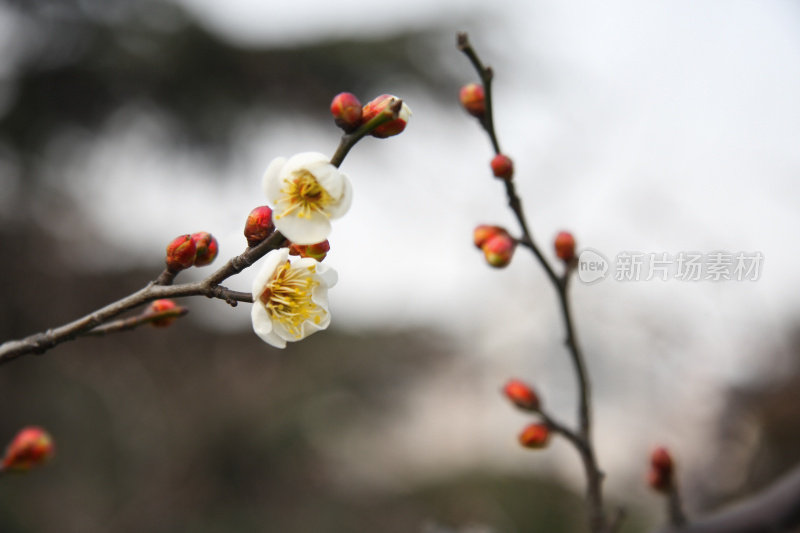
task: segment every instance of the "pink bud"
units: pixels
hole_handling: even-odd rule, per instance
[[[650,469],[648,473],[648,483],[653,489],[663,492],[668,491],[672,486],[674,478],[674,464],[671,456],[668,450],[663,447],[658,447],[651,452],[650,465]]]
[[[513,175],[513,163],[510,158],[502,154],[498,154],[491,160],[491,167],[494,175],[499,178],[507,180],[511,179]]]
[[[151,303],[148,308],[148,313],[153,314],[158,314],[174,310],[178,310],[180,309],[174,301],[169,299],[160,299],[152,302]],[[173,315],[167,314],[164,316],[150,320],[151,324],[156,327],[166,327],[170,325],[178,318],[177,312]]]
[[[15,437],[9,445],[6,450],[2,465],[2,470],[14,470],[23,471],[42,464],[54,455],[54,444],[52,439],[46,431],[39,427],[30,426],[22,429]]]
[[[388,114],[392,116],[397,113],[396,118],[392,119],[377,126],[370,132],[372,136],[379,138],[384,138],[396,135],[403,132],[411,115],[411,109],[395,95],[384,94],[367,103],[362,110],[362,122],[366,124],[381,114]],[[401,108],[395,109],[399,102]]]
[[[320,262],[324,260],[327,254],[330,250],[330,245],[328,239],[319,243],[308,245],[299,245],[292,243],[289,248],[289,254],[302,257],[307,257],[312,258]]]
[[[544,423],[534,423],[525,427],[518,437],[520,444],[526,448],[539,449],[546,447],[549,441],[549,428]]]
[[[572,261],[575,257],[575,249],[576,243],[572,234],[563,230],[555,236],[554,242],[554,246],[556,254],[561,260],[567,262]]]
[[[473,234],[474,243],[476,247],[480,248],[492,237],[501,233],[507,234],[507,231],[502,227],[490,225],[479,225],[474,229]]]
[[[166,250],[166,263],[168,270],[174,273],[187,268],[191,267],[194,263],[196,255],[196,245],[190,234],[178,236],[171,241]]]
[[[272,209],[267,206],[261,206],[252,210],[248,216],[244,230],[244,234],[248,242],[248,246],[253,247],[271,235],[275,229],[272,219]]]
[[[482,248],[487,262],[492,266],[496,268],[502,268],[509,265],[513,256],[516,244],[515,240],[507,234],[500,233],[488,239],[484,244]]]
[[[195,243],[196,249],[196,253],[194,265],[198,267],[207,265],[213,262],[218,254],[218,242],[212,235],[206,232],[193,233],[191,237]]]
[[[330,110],[334,118],[336,125],[348,133],[353,131],[361,125],[362,121],[362,106],[360,102],[352,93],[346,92],[342,92],[335,96],[331,103]]]
[[[538,411],[540,404],[539,399],[533,388],[520,380],[512,379],[507,382],[503,389],[504,395],[518,407],[525,410],[534,411]]]
[[[484,116],[486,110],[485,93],[482,85],[475,83],[471,83],[464,86],[460,89],[459,98],[461,103],[465,110],[475,117],[480,118]]]

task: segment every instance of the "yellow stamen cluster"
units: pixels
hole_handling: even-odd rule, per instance
[[[286,182],[281,191],[284,195],[277,203],[289,205],[279,214],[275,215],[275,218],[280,218],[295,212],[299,218],[310,218],[313,211],[329,216],[324,208],[334,202],[329,193],[320,185],[315,176],[305,169],[296,171],[293,179]]]
[[[306,320],[311,320],[316,324],[320,324],[327,312],[312,300],[312,291],[320,283],[312,276],[315,272],[315,266],[293,268],[288,260],[287,262],[278,267],[260,297],[270,317],[284,326],[289,333],[299,339],[303,336],[302,325]]]

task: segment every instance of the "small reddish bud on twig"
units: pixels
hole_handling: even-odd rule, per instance
[[[658,447],[651,452],[650,463],[650,469],[648,475],[648,484],[654,489],[661,492],[667,492],[673,485],[674,464],[671,456],[668,450],[663,447]]]
[[[539,449],[546,447],[549,441],[550,432],[548,426],[542,423],[534,423],[525,427],[518,437],[520,444],[526,448]]]
[[[218,255],[218,242],[210,233],[204,232],[199,232],[191,235],[196,247],[196,254],[194,264],[196,267],[205,266],[211,264]]]
[[[327,239],[319,243],[308,245],[299,245],[292,243],[289,248],[289,254],[291,255],[303,257],[310,257],[320,262],[324,260],[327,254],[330,250],[330,245]]]
[[[375,127],[370,133],[373,137],[384,138],[396,135],[403,132],[412,113],[409,107],[397,97],[389,94],[384,94],[367,103],[362,110],[362,123],[366,124],[377,117],[381,114],[388,114],[394,118]]]
[[[575,257],[575,249],[576,243],[572,234],[563,230],[555,236],[554,242],[554,246],[556,254],[563,262],[571,262]]]
[[[485,114],[486,108],[485,93],[482,85],[475,83],[469,83],[460,89],[459,97],[461,104],[468,113],[478,118],[482,118]]]
[[[156,327],[166,327],[172,324],[178,317],[177,311],[180,309],[174,301],[169,299],[160,299],[152,302],[149,306],[147,312],[151,314],[158,314],[173,310],[176,310],[176,314],[173,315],[169,314],[154,319],[149,322]]]
[[[247,218],[244,230],[244,236],[246,237],[249,247],[253,247],[271,235],[275,229],[272,219],[272,209],[267,206],[261,206],[252,210],[249,214]]]
[[[196,253],[196,245],[191,235],[187,234],[175,238],[167,247],[166,252],[166,261],[167,269],[174,273],[190,267],[194,264]]]
[[[334,118],[335,124],[349,134],[360,126],[362,122],[362,105],[356,96],[348,92],[343,92],[336,95],[331,103],[330,110]]]
[[[494,157],[490,163],[494,176],[506,180],[510,180],[513,175],[513,163],[511,159],[505,155],[499,154]]]
[[[44,463],[54,455],[54,444],[52,439],[46,431],[39,427],[30,426],[24,428],[18,433],[7,447],[2,464],[2,471],[12,470],[23,471]]]
[[[503,392],[506,397],[519,408],[530,411],[538,411],[540,404],[539,399],[533,388],[520,380],[514,379],[510,379],[503,388]]]
[[[473,232],[473,240],[476,247],[482,249],[483,245],[492,237],[499,234],[508,234],[504,228],[492,225],[478,225]]]
[[[511,236],[504,232],[495,235],[491,237],[483,244],[482,248],[486,260],[490,266],[497,268],[503,268],[509,265],[514,254],[516,242]]]

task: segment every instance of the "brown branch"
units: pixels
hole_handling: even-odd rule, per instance
[[[603,508],[602,489],[603,474],[600,470],[594,452],[591,436],[592,424],[590,398],[590,385],[584,357],[577,341],[568,295],[569,270],[562,278],[558,276],[537,245],[528,226],[521,201],[511,179],[504,180],[508,203],[520,226],[522,235],[517,242],[530,249],[546,273],[558,296],[566,331],[565,343],[568,349],[575,371],[578,383],[579,406],[578,410],[579,428],[577,435],[560,431],[578,450],[583,461],[587,482],[587,498],[589,505],[591,531],[597,533],[608,531],[606,515]],[[496,154],[501,154],[493,119],[491,91],[493,72],[491,68],[484,65],[470,43],[466,33],[459,33],[457,37],[457,46],[468,58],[479,75],[484,86],[485,104],[485,112],[480,121],[489,136]]]
[[[695,520],[690,524],[676,527],[672,526],[659,530],[658,533],[744,533],[795,532],[800,525],[800,464],[772,485],[758,494],[714,514]]]
[[[278,248],[285,242],[284,236],[277,231],[256,246],[248,248],[240,255],[232,258],[224,265],[205,279],[198,282],[175,285],[161,285],[156,282],[151,282],[142,289],[70,323],[18,340],[8,341],[0,345],[0,364],[6,363],[21,356],[29,354],[41,354],[61,343],[81,336],[125,312],[140,305],[158,299],[201,295],[224,300],[233,306],[239,301],[252,302],[252,296],[248,293],[235,292],[219,286],[220,282],[240,272],[253,264],[271,250]]]
[[[188,309],[181,307],[174,308],[158,312],[145,311],[145,312],[135,316],[108,322],[84,333],[85,336],[103,336],[113,333],[131,330],[146,324],[150,324],[159,319],[176,318],[188,314]]]

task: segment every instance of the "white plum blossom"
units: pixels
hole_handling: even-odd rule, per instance
[[[288,159],[281,157],[274,159],[269,165],[263,177],[263,188],[268,200],[274,207],[273,221],[277,230],[293,243],[302,245],[319,243],[328,238],[331,230],[330,220],[343,216],[349,208],[352,200],[352,188],[348,177],[329,162],[325,155],[313,152],[306,152],[294,155]]]
[[[289,248],[280,248],[270,252],[265,256],[263,264],[253,283],[252,291],[254,303],[250,312],[254,331],[263,340],[274,347],[285,348],[287,342],[298,341],[316,332],[327,328],[330,322],[327,292],[337,281],[338,277],[335,270],[311,258],[302,258],[289,261]]]

